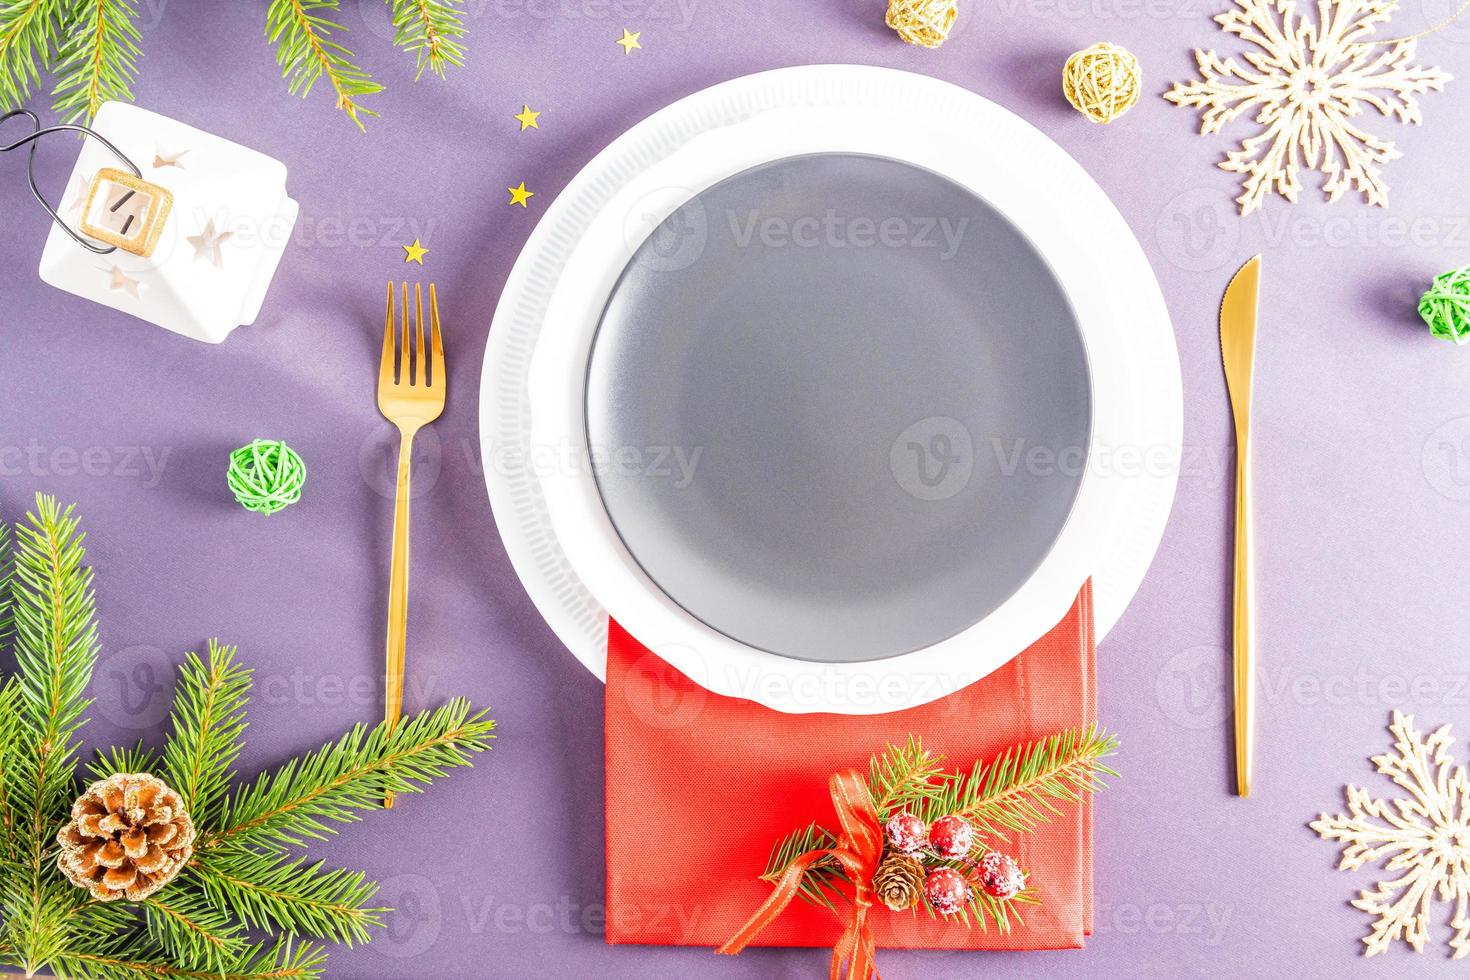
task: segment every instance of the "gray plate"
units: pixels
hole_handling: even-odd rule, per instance
[[[813,661],[854,662],[895,656],[950,638],[992,613],[1035,572],[1061,533],[1080,486],[1091,426],[1091,387],[1084,344],[1068,301],[1048,266],[1020,231],[974,193],[936,174],[893,160],[844,153],[785,159],[732,176],[689,201],[642,244],[609,297],[589,362],[586,423],[602,500],[624,545],[657,586],[693,616],[739,642],[774,654]]]

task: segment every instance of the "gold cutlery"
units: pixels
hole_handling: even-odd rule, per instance
[[[1238,796],[1249,796],[1252,784],[1255,725],[1254,576],[1253,568],[1250,445],[1250,425],[1254,355],[1257,325],[1261,256],[1257,255],[1246,263],[1230,281],[1220,309],[1220,343],[1225,376],[1232,406],[1236,439],[1236,471],[1234,541],[1234,605],[1233,628],[1235,749]]]
[[[386,652],[385,720],[390,730],[398,723],[402,709],[406,641],[409,553],[410,482],[413,439],[419,429],[438,418],[444,408],[447,379],[435,285],[430,284],[431,351],[426,351],[422,286],[414,284],[414,343],[411,347],[408,284],[402,283],[401,329],[395,329],[395,286],[390,281],[387,294],[387,312],[376,398],[382,415],[400,429],[400,447],[397,472]],[[387,793],[384,802],[385,809],[393,806],[393,793]]]

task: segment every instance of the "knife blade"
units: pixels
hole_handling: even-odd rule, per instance
[[[1219,319],[1221,354],[1233,415],[1236,440],[1236,483],[1235,488],[1233,638],[1236,778],[1238,796],[1250,796],[1253,778],[1253,761],[1256,724],[1255,699],[1254,575],[1252,533],[1250,426],[1262,256],[1257,255],[1243,265],[1228,285],[1221,306]]]

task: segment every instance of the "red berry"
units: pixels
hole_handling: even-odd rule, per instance
[[[887,837],[891,848],[899,853],[911,855],[922,851],[926,838],[926,826],[923,820],[909,812],[899,812],[892,816],[885,826]]]
[[[946,859],[961,859],[968,855],[973,845],[975,835],[973,826],[957,814],[938,818],[928,829],[928,841],[930,846],[939,857]]]
[[[1020,892],[1025,886],[1025,874],[1011,857],[994,850],[985,854],[977,864],[978,878],[981,887],[987,895],[1002,900],[1008,900]]]
[[[970,900],[970,888],[964,877],[957,871],[947,868],[940,868],[929,872],[924,883],[924,892],[929,905],[941,915],[949,915],[959,912]]]

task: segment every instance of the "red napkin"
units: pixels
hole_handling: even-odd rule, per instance
[[[836,771],[855,768],[865,772],[870,755],[915,733],[953,769],[993,757],[1008,746],[1096,722],[1094,639],[1090,582],[1058,626],[1006,666],[971,686],[928,705],[877,716],[789,715],[706,691],[647,650],[615,623],[610,623],[606,694],[606,786],[607,942],[720,946],[768,897],[772,886],[758,879],[775,841],[813,821],[836,828],[827,780]],[[877,907],[871,918],[878,946],[939,949],[1040,949],[1080,947],[1092,928],[1092,815],[1090,802],[1062,808],[1062,817],[1003,846],[1027,869],[1042,905],[1021,907],[1025,924],[1007,934]],[[753,943],[762,946],[833,946],[844,924],[833,912],[796,901]]]

